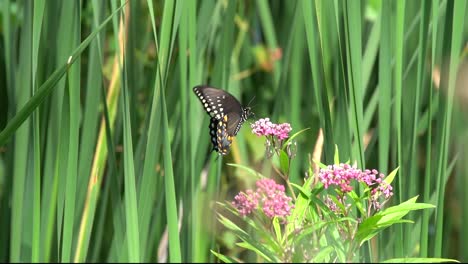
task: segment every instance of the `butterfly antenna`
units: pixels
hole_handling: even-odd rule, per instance
[[[251,99],[247,105],[248,106],[250,106],[250,104],[255,98],[255,94],[252,99]],[[253,106],[252,107],[253,109]]]
[[[255,113],[253,111],[254,107],[255,109],[256,104],[252,106],[249,105],[253,102],[251,101],[254,101],[255,97],[255,94],[252,99],[251,99],[247,105],[248,108],[250,106],[250,107],[252,111],[250,111],[251,116],[252,114],[253,119],[256,119]],[[251,122],[250,124],[252,124]]]

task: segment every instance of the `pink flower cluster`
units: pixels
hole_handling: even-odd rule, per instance
[[[379,191],[384,194],[385,198],[386,199],[390,198],[393,194],[392,190],[393,190],[392,186],[383,181],[383,180],[385,176],[381,173],[380,173],[376,170],[375,169],[371,170],[366,169],[361,176],[361,180],[365,182],[368,186],[376,185],[377,183],[377,187],[373,189],[372,190],[371,194],[374,195]]]
[[[253,124],[251,125],[252,131],[252,132],[258,136],[274,136],[278,138],[279,140],[283,140],[289,137],[289,133],[292,129],[289,123],[275,124],[271,122],[269,118],[262,118],[257,121]]]
[[[258,193],[251,190],[247,190],[245,193],[241,192],[237,195],[236,195],[232,204],[235,206],[239,213],[243,216],[248,215],[254,211],[257,208],[260,196]]]
[[[291,209],[295,206],[290,204],[292,199],[285,194],[285,189],[283,185],[277,184],[273,179],[261,179],[256,182],[257,187],[256,191],[248,190],[244,193],[242,192],[236,195],[232,204],[238,211],[243,216],[249,215],[251,213],[261,205],[263,211],[265,215],[271,218],[276,217],[285,217],[291,214]]]
[[[323,183],[325,188],[327,188],[331,185],[339,186],[343,193],[352,191],[351,180],[356,180],[356,181],[365,183],[367,186],[372,187],[371,194],[373,198],[379,191],[384,195],[385,199],[389,199],[393,194],[392,190],[392,186],[384,181],[383,180],[385,176],[381,173],[374,169],[361,171],[361,170],[347,164],[341,164],[337,165],[330,165],[325,169],[321,169],[319,173],[319,180]]]
[[[352,186],[350,184],[353,179],[357,180],[361,178],[362,171],[358,169],[347,164],[342,164],[338,165],[330,165],[325,169],[321,169],[319,173],[319,179],[324,185],[326,189],[331,185],[335,185],[339,186],[342,192],[349,192],[352,190]]]

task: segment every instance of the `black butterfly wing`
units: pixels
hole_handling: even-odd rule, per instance
[[[240,129],[243,122],[242,118],[242,114],[240,114],[236,112],[231,112],[227,114],[227,122],[226,120],[227,126],[227,132],[228,134],[233,136],[237,135],[237,134]]]
[[[236,120],[235,112],[240,117],[243,111],[242,107],[240,103],[234,96],[227,92],[223,90],[203,85],[195,86],[193,89],[203,106],[205,110],[210,116],[215,118],[219,120],[226,114],[233,115],[229,122]]]
[[[211,141],[213,145],[213,149],[223,155],[227,155],[229,153],[233,138],[239,131],[244,120],[244,110],[238,100],[228,92],[208,86],[201,85],[193,88],[194,92],[197,96],[202,104],[206,112],[211,116],[210,125],[209,124]]]
[[[230,151],[230,145],[231,147],[233,137],[229,134],[229,132],[227,128],[227,124],[228,123],[223,120],[219,120],[218,122],[216,134],[216,138],[217,144],[216,148],[219,153],[223,155],[227,155]],[[224,119],[226,119],[227,121],[226,115]]]
[[[228,154],[230,150],[230,146],[232,142],[232,136],[229,135],[227,129],[227,123],[223,120],[216,120],[216,118],[211,118],[209,127],[210,131],[211,141],[213,145],[213,149],[223,155],[227,155]]]

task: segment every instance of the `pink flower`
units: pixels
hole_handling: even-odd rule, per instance
[[[251,213],[260,206],[265,215],[271,218],[275,217],[284,217],[289,216],[294,205],[291,205],[292,199],[285,194],[285,186],[278,184],[272,179],[261,179],[256,182],[257,187],[256,191],[248,190],[244,193],[242,192],[235,196],[235,199],[232,203],[241,215],[245,216]]]
[[[275,125],[271,122],[270,122],[269,118],[263,118],[265,119],[260,119],[253,124],[251,125],[252,131],[252,132],[258,136],[266,136],[273,135]]]
[[[268,217],[273,218],[274,216],[283,217],[287,216],[290,214],[292,207],[289,203],[292,201],[291,197],[286,196],[285,192],[285,188],[283,185],[277,184],[274,180],[270,179],[262,179],[256,182],[257,188],[257,192],[262,195],[263,211]]]
[[[285,123],[277,125],[276,126],[275,136],[278,137],[279,140],[281,140],[285,139],[289,137],[289,133],[292,129],[289,123]]]
[[[367,169],[363,171],[347,164],[341,164],[337,165],[330,165],[325,169],[321,169],[318,176],[320,181],[323,183],[326,189],[333,185],[338,186],[343,194],[352,191],[351,180],[353,180],[364,183],[371,188],[371,195],[370,200],[373,206],[378,210],[382,206],[378,199],[381,197],[387,201],[393,194],[392,190],[393,190],[392,186],[384,181],[384,174],[380,173],[376,169],[370,170]]]
[[[250,190],[248,190],[244,193],[242,192],[235,196],[234,200],[232,204],[239,212],[242,216],[248,215],[249,214],[254,210],[257,208],[258,204],[259,194]]]
[[[330,165],[325,169],[321,169],[319,173],[319,177],[320,181],[324,184],[325,188],[327,188],[331,185],[335,185],[339,186],[342,192],[349,192],[352,190],[352,186],[350,184],[352,179],[358,179],[362,172],[358,169],[347,164],[341,164],[339,165]]]
[[[289,133],[292,129],[289,123],[275,124],[271,122],[269,118],[262,118],[257,121],[253,124],[251,125],[252,131],[252,132],[258,136],[272,136],[276,137],[280,140],[283,140],[289,137]]]

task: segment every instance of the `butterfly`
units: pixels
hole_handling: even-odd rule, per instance
[[[205,85],[198,85],[192,89],[202,104],[205,110],[211,117],[209,126],[210,132],[209,132],[213,146],[213,150],[217,151],[219,154],[226,155],[230,152],[230,147],[234,136],[236,136],[242,125],[252,113],[250,107],[243,107],[239,101],[232,95],[226,91]]]

